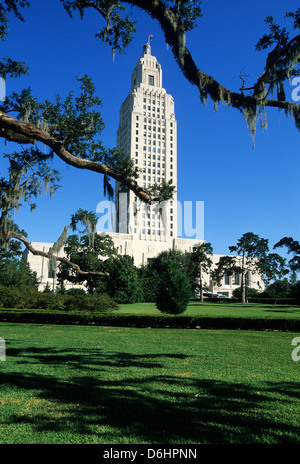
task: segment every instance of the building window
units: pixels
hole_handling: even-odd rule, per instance
[[[224,281],[225,285],[229,285],[229,273],[227,272],[225,272],[224,277]]]
[[[49,260],[48,267],[48,278],[55,278],[55,265],[54,265],[52,260]]]
[[[239,273],[236,272],[235,275],[234,279],[234,283],[235,285],[239,285]]]
[[[148,84],[152,86],[154,86],[154,76],[150,75],[148,77]]]
[[[247,271],[245,275],[245,285],[248,286],[249,286],[249,272]]]

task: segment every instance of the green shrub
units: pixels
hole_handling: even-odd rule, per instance
[[[81,288],[72,288],[68,290],[65,292],[69,295],[73,295],[76,296],[81,295],[85,295],[87,294],[85,290]]]
[[[64,296],[60,294],[56,294],[52,292],[46,292],[44,293],[38,292],[38,296],[37,301],[34,307],[35,308],[49,310],[63,310],[64,308]]]
[[[4,286],[0,285],[0,306],[7,308],[35,308],[38,300],[38,291],[33,287],[22,286],[18,287],[12,286]]]
[[[36,289],[28,287],[6,287],[0,285],[0,307],[5,308],[28,309],[41,309],[51,311],[83,311],[92,312],[97,311],[102,312],[104,311],[115,310],[119,308],[118,304],[107,294],[97,294],[89,295],[84,292],[79,294],[77,292],[69,294],[58,294],[51,292],[38,292]]]
[[[271,330],[293,332],[299,333],[300,329],[300,319],[265,318],[237,317],[217,317],[203,316],[199,317],[180,315],[175,317],[171,315],[152,315],[148,316],[142,315],[124,315],[110,311],[99,313],[76,311],[52,311],[32,309],[31,310],[11,309],[0,309],[0,320],[5,322],[24,323],[59,324],[75,324],[111,326],[121,327],[158,328],[207,329],[222,330],[220,329],[237,330]]]
[[[187,277],[178,267],[172,259],[167,259],[163,264],[158,285],[156,305],[160,312],[171,314],[182,314],[186,309],[192,295],[191,286]]]
[[[140,282],[142,290],[142,301],[145,302],[155,302],[157,298],[157,287],[158,277],[150,276],[146,276],[142,275],[140,278]]]
[[[109,295],[105,294],[96,294],[74,295],[64,295],[64,299],[65,309],[68,311],[75,311],[77,310],[95,312],[100,312],[110,310],[114,310],[119,309],[118,305]]]
[[[258,290],[250,287],[246,287],[246,299],[258,297],[259,293]],[[239,299],[241,302],[242,296],[242,291],[241,287],[239,287],[233,290],[233,297]]]
[[[300,281],[299,281],[295,284],[294,289],[294,294],[298,305],[300,305]]]

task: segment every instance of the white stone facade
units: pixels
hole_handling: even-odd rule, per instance
[[[164,243],[160,240],[140,240],[138,237],[127,234],[110,233],[109,235],[113,238],[114,243],[120,254],[132,257],[136,266],[139,267],[147,264],[148,259],[156,256],[163,251],[173,249],[185,252],[192,252],[193,248],[199,244],[198,240],[179,238],[174,239],[168,238]],[[43,290],[47,284],[54,291],[58,285],[56,274],[57,269],[47,258],[34,255],[26,250],[26,256],[32,271],[36,272],[40,283],[39,290]],[[203,282],[207,291],[216,294],[220,294],[231,297],[234,289],[240,287],[240,283],[241,276],[236,275],[230,276],[224,275],[220,286],[213,285],[210,275],[204,273]],[[262,291],[264,287],[263,279],[258,274],[249,272],[248,275],[248,283],[249,287]],[[48,252],[53,244],[51,243],[32,242],[32,247],[40,251]],[[76,288],[86,288],[82,285],[75,285],[70,282],[64,281],[65,289]],[[214,254],[212,257],[213,263],[212,270],[215,268],[221,256]],[[63,252],[59,252],[59,256],[63,256]]]
[[[119,126],[117,134],[117,147],[131,158],[135,167],[140,170],[139,185],[148,188],[156,183],[160,184],[163,180],[168,183],[170,180],[176,187],[177,179],[177,123],[175,118],[174,101],[172,96],[168,94],[162,86],[162,69],[156,58],[151,55],[150,44],[145,44],[142,54],[132,74],[131,83],[131,91],[121,106],[119,117]],[[128,195],[128,204],[134,207],[134,211],[140,210],[139,218],[134,214],[132,208],[128,208],[129,213],[125,222],[117,224],[117,232],[137,234],[141,240],[150,240],[154,239],[163,241],[166,235],[175,238],[177,237],[177,193],[173,194],[173,199],[165,204],[164,218],[154,209],[144,204],[130,191]],[[118,207],[118,197],[119,185],[116,183],[116,203]]]
[[[38,255],[34,255],[25,248],[25,255],[26,259],[29,264],[32,271],[35,272],[39,281],[39,290],[41,291],[48,285],[54,292],[58,285],[57,279],[56,275],[58,271],[58,267],[57,263],[55,264],[50,260],[44,257]],[[41,251],[47,253],[53,245],[53,243],[39,242],[31,242],[32,247],[36,250]],[[65,288],[68,290],[72,288],[86,288],[81,285],[76,285],[70,282],[65,281],[64,284]],[[64,256],[63,250],[62,250],[56,255],[60,257]]]

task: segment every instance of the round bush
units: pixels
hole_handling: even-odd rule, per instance
[[[168,258],[164,263],[158,285],[156,304],[159,311],[170,314],[182,314],[186,309],[192,295],[191,287],[187,276],[179,269],[174,261]]]

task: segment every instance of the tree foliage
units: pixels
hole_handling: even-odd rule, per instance
[[[36,273],[30,270],[30,268],[28,264],[23,257],[23,253],[20,242],[15,240],[11,240],[8,245],[6,249],[0,247],[0,285],[7,287],[26,287],[37,288],[38,284]]]
[[[159,277],[157,294],[156,305],[160,312],[176,315],[183,313],[186,309],[192,295],[192,291],[190,283],[185,273],[182,272],[173,259],[169,258],[162,262],[162,269]]]
[[[282,247],[286,247],[288,252],[289,253],[293,254],[293,256],[289,261],[289,265],[291,270],[294,271],[299,271],[300,269],[300,245],[299,241],[295,240],[291,237],[284,237],[278,242],[274,245],[274,248]]]
[[[237,241],[237,245],[229,246],[230,253],[236,253],[238,256],[225,256],[221,257],[214,272],[214,278],[218,283],[225,273],[225,272],[229,275],[237,274],[241,275],[241,286],[242,302],[246,303],[246,275],[253,272],[263,276],[266,269],[265,266],[265,260],[269,249],[268,244],[268,240],[260,237],[252,232],[244,233]]]
[[[203,301],[203,291],[204,289],[203,274],[210,274],[212,271],[213,260],[212,259],[213,249],[211,243],[202,243],[194,247],[191,257],[192,262],[194,265],[196,278],[195,281],[195,285],[196,287],[194,291],[199,289],[200,295],[200,300]]]
[[[0,4],[0,39],[3,41],[8,32],[8,17],[10,13],[14,13],[14,14],[20,21],[24,21],[21,10],[30,5],[30,1],[26,0],[4,0],[4,2]]]
[[[265,284],[268,284],[273,281],[282,281],[289,272],[286,265],[286,259],[282,257],[276,253],[270,253],[265,257],[263,265],[265,269],[264,270]]]
[[[106,265],[106,269],[108,273],[106,280],[106,291],[116,302],[122,304],[141,302],[143,298],[143,292],[139,277],[138,271],[133,262],[132,258],[128,256],[119,256],[111,256]]]
[[[60,272],[58,276],[59,280],[67,280],[76,284],[83,283],[87,288],[89,293],[93,293],[97,288],[103,291],[106,289],[105,277],[107,274],[107,261],[110,257],[118,255],[112,240],[110,236],[103,236],[99,234],[95,234],[92,242],[89,235],[87,234],[80,237],[74,234],[67,238],[64,248],[64,252],[69,261],[77,265],[82,272],[79,273],[75,268],[72,272],[64,263],[60,264]]]

